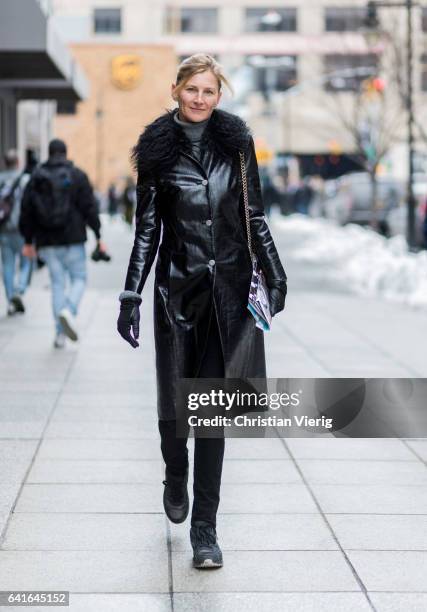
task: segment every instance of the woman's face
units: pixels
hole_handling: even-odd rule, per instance
[[[222,94],[219,90],[217,77],[209,70],[194,75],[188,80],[179,93],[175,93],[176,85],[172,83],[172,96],[174,100],[178,101],[179,109],[179,116],[183,121],[199,122],[209,118],[213,110],[220,100]]]

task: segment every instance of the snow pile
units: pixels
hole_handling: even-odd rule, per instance
[[[334,277],[359,294],[375,296],[416,306],[427,306],[427,252],[412,253],[408,252],[405,237],[399,236],[387,239],[368,228],[351,224],[341,227],[326,219],[320,218],[312,218],[298,214],[285,217],[275,216],[274,222],[281,231],[302,238],[302,244],[292,255],[297,260],[329,267],[328,277]]]

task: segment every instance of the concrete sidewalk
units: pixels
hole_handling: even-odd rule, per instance
[[[188,521],[178,526],[168,522],[162,510],[163,476],[155,403],[154,344],[152,334],[152,275],[144,293],[140,349],[133,351],[115,332],[118,300],[134,235],[119,223],[105,223],[105,238],[115,258],[111,264],[90,264],[90,287],[83,300],[80,317],[81,341],[55,352],[46,270],[36,273],[27,300],[27,315],[7,319],[2,293],[0,307],[0,590],[69,590],[71,612],[120,611],[243,611],[275,610],[324,612],[339,611],[423,611],[427,609],[427,439],[227,439],[217,534],[224,554],[224,568],[205,573],[192,569]],[[427,314],[388,303],[354,297],[345,288],[326,284],[321,268],[308,270],[291,258],[299,237],[286,238],[271,225],[289,277],[289,296],[286,311],[274,320],[274,332],[266,336],[269,377],[425,377],[427,369],[423,343],[427,330]]]

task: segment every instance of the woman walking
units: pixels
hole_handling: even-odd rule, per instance
[[[158,415],[162,454],[166,465],[163,502],[167,516],[174,523],[183,523],[189,511],[187,438],[176,435],[179,378],[266,378],[263,335],[247,308],[252,269],[246,234],[239,151],[245,156],[251,234],[253,248],[260,261],[267,280],[272,316],[284,308],[286,292],[286,276],[265,220],[253,139],[247,125],[236,115],[217,109],[223,83],[230,87],[220,65],[210,55],[196,54],[181,62],[171,93],[179,108],[167,112],[148,125],[138,140],[133,157],[138,174],[135,240],[131,254],[124,289],[120,296],[120,312],[117,324],[118,331],[134,348],[138,346],[141,293],[158,250],[155,273],[154,306]],[[216,517],[220,496],[220,488],[224,451],[224,438],[195,438],[193,500],[190,535],[194,567],[222,567],[223,561],[216,534]]]

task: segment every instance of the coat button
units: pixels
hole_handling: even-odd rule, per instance
[[[212,221],[213,220],[209,219],[205,221],[205,223],[207,226],[211,226],[212,225]]]
[[[214,266],[215,264],[215,260],[211,259],[210,261],[209,259],[209,264],[210,266]]]
[[[208,180],[204,179],[204,181],[203,179],[201,183],[202,185],[206,185],[208,184]]]

